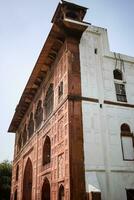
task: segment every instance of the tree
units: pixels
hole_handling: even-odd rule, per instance
[[[12,165],[9,161],[5,160],[7,161],[2,161],[4,162],[0,163],[0,199],[3,200],[9,200],[10,198],[11,183],[12,171]]]

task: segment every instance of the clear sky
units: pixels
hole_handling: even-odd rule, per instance
[[[0,0],[0,76],[1,74],[0,95],[0,161],[6,159],[13,160],[14,133],[6,133],[14,113],[15,108],[19,100],[35,63],[38,57],[40,51],[51,27],[51,20],[59,0],[22,0]],[[85,20],[97,26],[104,27],[108,29],[110,47],[111,51],[119,52],[127,55],[134,56],[134,0],[72,0],[71,2],[85,6],[89,8],[88,13]]]

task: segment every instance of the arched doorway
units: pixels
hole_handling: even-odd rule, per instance
[[[17,188],[14,195],[14,200],[17,200]]]
[[[58,200],[64,200],[64,186],[62,184],[59,189],[59,196]]]
[[[42,200],[50,200],[50,184],[48,180],[49,179],[45,179],[45,180],[42,187]]]
[[[32,200],[32,178],[33,174],[32,163],[30,159],[28,158],[25,168],[23,182],[23,200]]]

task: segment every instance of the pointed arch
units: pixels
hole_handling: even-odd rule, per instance
[[[45,165],[51,162],[51,142],[49,136],[47,136],[44,143],[43,148],[43,165]]]
[[[27,131],[26,124],[23,131],[23,137],[22,135],[23,139],[23,144],[24,146],[27,140]]]
[[[29,121],[28,128],[29,138],[33,135],[34,131],[34,123],[33,116],[33,112],[31,112]]]
[[[23,183],[23,200],[32,200],[32,188],[33,174],[33,170],[32,163],[30,159],[31,158],[28,158],[25,168],[24,172]]]
[[[61,184],[59,189],[58,196],[58,200],[64,200],[64,186],[62,185]]]
[[[20,133],[18,140],[17,148],[17,152],[19,152],[21,150],[22,146],[22,134]]]
[[[43,101],[39,100],[37,106],[35,113],[35,117],[34,115],[35,119],[35,123],[37,129],[39,126],[40,126],[43,119],[43,113],[42,102]]]
[[[51,114],[53,110],[54,98],[53,84],[51,83],[47,91],[46,96],[44,101],[44,105],[45,109],[46,118]]]
[[[46,177],[45,179],[42,187],[42,191],[41,198],[43,200],[50,200],[50,184],[48,179]]]

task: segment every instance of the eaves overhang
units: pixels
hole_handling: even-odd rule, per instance
[[[65,40],[68,35],[71,35],[76,36],[80,38],[82,34],[88,26],[86,23],[80,22],[73,20],[67,19],[67,18],[61,21],[61,23],[57,24],[54,23],[43,47],[36,63],[29,79],[23,92],[19,102],[16,108],[13,118],[9,127],[8,132],[13,132],[15,133],[19,127],[20,124],[30,105],[32,101],[33,101],[37,91],[41,85],[42,82],[45,78],[48,70],[52,65],[57,57],[59,51]]]

